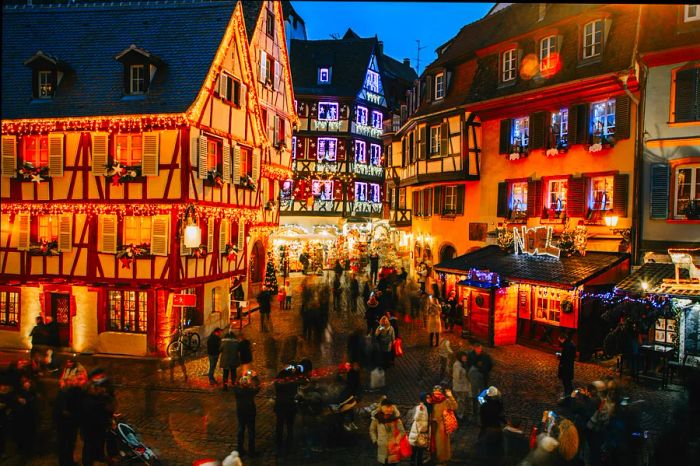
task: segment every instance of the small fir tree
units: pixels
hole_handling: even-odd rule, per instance
[[[264,281],[264,286],[268,289],[275,295],[278,291],[278,284],[276,276],[276,272],[273,259],[271,253],[268,253],[265,278]]]

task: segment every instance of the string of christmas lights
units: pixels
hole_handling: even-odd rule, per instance
[[[64,131],[97,131],[120,132],[140,132],[153,129],[170,129],[185,126],[189,123],[187,118],[181,114],[155,115],[117,116],[70,118],[42,119],[26,119],[7,121],[2,121],[2,135],[13,134],[19,135],[41,134]]]

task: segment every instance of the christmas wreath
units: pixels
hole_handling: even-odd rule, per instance
[[[122,183],[134,181],[141,176],[141,166],[121,166],[120,162],[107,163],[104,176],[110,180],[111,180],[112,185],[116,186]]]
[[[573,303],[570,299],[566,299],[561,302],[561,311],[566,314],[571,314],[573,311]]]
[[[226,256],[226,260],[230,261],[234,260],[238,252],[238,248],[237,245],[231,243],[227,243],[222,255]]]
[[[40,242],[30,245],[29,254],[35,256],[55,256],[60,255],[60,251],[58,249],[58,245],[57,241],[51,241],[41,240]]]
[[[218,170],[214,169],[214,170],[209,171],[207,175],[207,181],[211,184],[218,187],[222,187],[223,185],[223,179],[222,175]]]
[[[244,187],[251,190],[255,190],[256,186],[254,181],[252,177],[249,175],[245,175],[240,177],[240,184]]]

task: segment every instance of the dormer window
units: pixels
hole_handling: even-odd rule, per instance
[[[583,31],[583,45],[582,56],[584,60],[595,57],[601,54],[603,41],[603,20],[596,20],[585,24]]]
[[[124,94],[131,96],[138,96],[146,94],[158,68],[162,64],[161,60],[147,51],[133,44],[115,57],[116,60],[121,62],[124,66]]]
[[[322,67],[318,68],[318,83],[321,84],[330,84],[331,82],[331,68],[329,67]]]
[[[444,73],[440,73],[435,76],[435,100],[443,99],[445,91],[445,86]]]
[[[375,93],[379,93],[379,74],[373,71],[369,70],[367,72],[366,81],[365,85],[368,90]]]
[[[49,100],[53,98],[57,87],[60,82],[67,66],[56,58],[39,51],[23,63],[32,69],[32,96],[36,99]]]
[[[142,63],[137,65],[129,65],[129,73],[130,77],[129,80],[130,84],[129,89],[129,93],[133,95],[136,94],[142,94],[146,91],[145,72],[145,67]]]
[[[696,4],[688,4],[684,6],[684,22],[699,21],[700,19],[700,5]]]
[[[54,94],[54,81],[53,77],[54,73],[51,71],[38,71],[37,74],[38,87],[36,96],[41,99],[49,99],[53,98]]]
[[[515,48],[513,48],[506,51],[502,54],[502,60],[501,67],[502,71],[501,76],[501,81],[505,83],[506,82],[514,81],[516,76],[517,64],[517,52]]]

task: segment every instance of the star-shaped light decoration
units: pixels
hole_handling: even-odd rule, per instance
[[[34,182],[39,183],[44,180],[39,176],[41,175],[37,173],[32,175],[31,176],[31,181]]]

